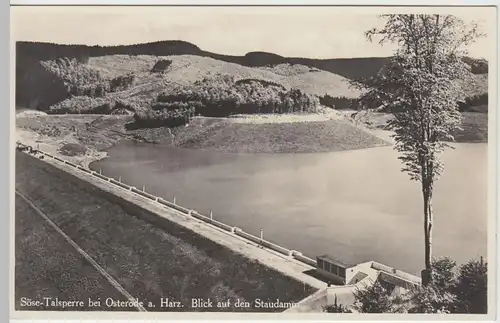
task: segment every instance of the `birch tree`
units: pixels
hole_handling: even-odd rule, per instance
[[[365,107],[377,103],[378,109],[391,113],[393,117],[387,126],[394,131],[395,148],[399,153],[399,158],[403,163],[403,171],[409,173],[410,179],[420,183],[423,197],[424,231],[424,247],[425,268],[422,272],[422,282],[424,286],[432,281],[432,243],[433,209],[432,202],[434,185],[443,170],[443,164],[438,155],[447,147],[451,147],[446,142],[453,141],[452,133],[461,126],[461,115],[458,109],[458,103],[464,101],[465,95],[461,87],[462,82],[473,82],[470,66],[466,64],[462,58],[466,55],[466,46],[480,36],[476,24],[466,25],[463,21],[452,15],[392,14],[382,16],[386,22],[383,28],[368,30],[365,35],[370,42],[377,37],[381,45],[387,42],[397,45],[394,55],[389,62],[376,76],[352,83],[363,90],[361,101]]]

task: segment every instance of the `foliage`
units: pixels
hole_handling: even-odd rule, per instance
[[[323,307],[323,311],[329,313],[350,313],[350,312],[345,305],[339,304],[338,303],[337,295],[335,295],[334,302],[334,304],[325,306]]]
[[[195,112],[197,107],[201,107],[201,102],[197,102],[195,101],[187,102],[175,101],[173,102],[157,102],[153,103],[151,108],[156,111],[161,110],[167,109],[168,110],[187,109],[191,107]]]
[[[164,127],[162,126],[174,127],[186,124],[194,114],[194,109],[190,107],[185,107],[172,110],[167,109],[159,110],[155,110],[151,109],[143,111],[139,111],[134,114],[135,125],[138,127]]]
[[[263,57],[255,57],[255,55],[238,56],[220,55],[204,51],[195,45],[184,41],[160,41],[156,42],[129,45],[107,46],[65,45],[52,43],[30,42],[16,42],[16,55],[23,60],[27,58],[33,58],[38,61],[51,60],[61,57],[68,57],[75,58],[82,63],[86,63],[90,57],[94,57],[110,55],[152,55],[157,56],[180,55],[195,55],[209,57],[215,59],[247,66],[264,66],[269,64]],[[338,74],[350,79],[375,74],[386,62],[388,58],[331,59],[283,58],[273,63],[270,69],[278,68],[282,65],[300,65],[323,70]],[[467,63],[473,66],[473,72],[477,74],[488,73],[488,63],[483,60],[472,59],[467,57]],[[284,66],[283,71],[288,74],[290,69]]]
[[[130,73],[118,76],[110,80],[101,76],[100,72],[81,63],[75,58],[62,57],[54,60],[41,62],[44,67],[62,80],[65,84],[67,93],[72,96],[104,97],[108,92],[123,91],[133,86],[135,79],[134,73]]]
[[[282,90],[286,90],[286,89],[282,84],[275,82],[267,80],[263,80],[259,79],[251,78],[242,79],[234,81],[234,78],[230,78],[229,80],[234,83],[235,86],[240,85],[246,84],[255,85],[255,83],[258,83],[265,87],[276,87]]]
[[[261,69],[268,70],[278,75],[291,77],[292,76],[303,74],[310,72],[317,72],[321,71],[320,69],[304,65],[299,64],[295,64],[285,63],[284,64],[280,64],[260,67]]]
[[[85,155],[87,151],[86,147],[78,143],[68,143],[64,145],[59,149],[59,153],[66,156],[81,156]]]
[[[356,98],[360,93],[345,86],[344,77],[350,79],[375,74],[390,58],[323,59],[284,58],[286,63],[265,67],[258,56],[237,56],[219,55],[200,50],[195,45],[180,41],[168,41],[122,46],[107,46],[63,45],[50,43],[28,42],[16,42],[16,105],[43,110],[71,96],[83,96],[104,97],[110,90],[109,79],[103,84],[92,82],[85,86],[64,85],[59,89],[61,80],[51,79],[35,67],[42,62],[68,58],[82,65],[83,69],[95,67],[94,71],[113,78],[120,71],[151,71],[152,66],[167,55],[194,55],[174,58],[183,63],[178,66],[186,72],[177,71],[172,76],[175,81],[179,80],[183,84],[193,81],[208,70],[219,71],[242,78],[253,78],[269,80],[281,83],[288,87],[297,87],[308,93],[319,95],[326,93],[334,96],[343,95]],[[116,69],[116,55],[130,55],[141,61],[143,54],[151,58],[146,67],[142,65],[137,69],[132,65]],[[467,63],[473,66],[472,72],[481,73],[487,71],[488,62],[467,58]],[[486,76],[486,81],[480,91],[473,85],[469,90],[470,95],[480,95],[487,92],[487,74],[477,76]],[[158,79],[151,86],[161,87],[162,80]],[[137,78],[148,78],[146,73],[137,74]],[[311,71],[322,71],[313,76]],[[248,68],[243,66],[260,66],[256,68]],[[467,109],[464,111],[478,111],[473,106],[474,110]],[[200,74],[197,69],[204,69]],[[485,104],[481,109],[487,108]]]
[[[456,297],[451,292],[440,290],[436,285],[427,285],[429,286],[415,288],[404,295],[405,301],[403,302],[407,307],[407,313],[439,313],[443,314],[448,313],[452,313],[456,302]]]
[[[62,57],[50,61],[40,62],[43,66],[63,80],[64,84],[66,85],[67,91],[70,95],[79,96],[86,95],[84,96],[100,97],[104,96],[107,91],[109,91],[109,83],[101,76],[99,72],[86,66],[87,65],[82,64],[75,58]]]
[[[167,107],[179,104],[175,102],[184,102],[195,109],[196,113],[204,116],[219,117],[225,117],[232,114],[273,113],[314,112],[319,106],[319,101],[317,97],[305,93],[297,89],[286,90],[282,85],[276,83],[254,79],[245,79],[237,81],[232,76],[218,75],[214,77],[206,78],[191,85],[186,86],[173,93],[166,93],[158,96],[158,102],[162,104],[154,105],[154,109],[158,110],[162,106]]]
[[[76,96],[62,101],[50,107],[48,113],[55,114],[64,114],[68,113],[73,114],[86,114],[93,113],[97,109],[102,109],[107,103],[104,99],[100,98],[94,98],[86,96]]]
[[[129,88],[134,84],[135,80],[135,74],[133,73],[126,73],[128,74],[118,76],[110,80],[109,83],[110,91],[112,92],[125,90]]]
[[[356,300],[354,306],[356,310],[362,313],[385,313],[392,312],[392,302],[390,293],[386,287],[378,280],[369,286],[361,288],[357,288],[354,294]]]
[[[336,109],[335,100],[336,98],[327,94],[323,95],[325,96],[320,96],[319,99],[321,105],[329,107],[334,109],[335,107]]]
[[[142,109],[139,103],[132,101],[127,101],[120,99],[119,99],[113,103],[115,104],[110,106],[108,114],[114,114],[129,115],[141,110]]]
[[[351,109],[356,110],[360,108],[358,102],[360,100],[352,98],[348,98],[344,96],[340,96],[334,97],[328,94],[324,94],[326,95],[319,97],[319,101],[321,105],[329,107],[333,109],[342,110],[349,110]]]
[[[426,286],[432,279],[432,252],[431,247],[433,216],[432,200],[434,184],[443,170],[443,164],[438,155],[448,146],[442,139],[453,140],[452,133],[459,128],[461,117],[457,103],[465,100],[465,94],[457,81],[473,82],[473,78],[469,66],[461,58],[465,53],[465,46],[478,38],[477,26],[468,27],[457,17],[449,15],[438,15],[390,14],[382,16],[387,19],[385,26],[380,29],[372,29],[365,34],[370,41],[375,36],[380,36],[380,43],[391,42],[398,44],[395,54],[391,61],[375,76],[353,84],[358,87],[365,90],[360,102],[376,102],[382,108],[392,113],[395,117],[389,121],[389,128],[394,130],[395,148],[400,154],[399,158],[404,164],[403,171],[407,172],[411,179],[421,183],[423,198],[424,212],[425,269],[422,273],[423,282]]]
[[[432,260],[433,275],[434,275],[432,283],[438,290],[445,291],[451,291],[455,283],[456,275],[454,271],[457,263],[448,257],[442,257],[440,258],[436,258]]]
[[[108,98],[96,98],[85,96],[76,96],[62,101],[52,106],[48,112],[51,114],[132,114],[139,110],[143,109],[139,103],[132,100],[122,100],[124,99],[111,100]]]
[[[151,72],[154,73],[161,73],[165,72],[172,63],[172,60],[161,59],[156,62],[152,68]]]
[[[481,256],[480,260],[472,260],[460,267],[456,285],[454,290],[458,299],[459,312],[476,314],[487,313],[487,264]]]
[[[487,313],[487,264],[482,257],[479,261],[474,259],[462,265],[456,271],[456,262],[447,257],[433,259],[432,263],[434,278],[428,286],[417,286],[412,288],[404,294],[399,296],[391,295],[390,288],[379,281],[365,288],[354,291],[355,301],[354,307],[361,313],[466,313],[483,314]]]

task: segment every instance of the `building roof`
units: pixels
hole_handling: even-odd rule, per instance
[[[378,279],[385,282],[395,286],[404,287],[402,288],[408,289],[416,285],[416,283],[395,275],[387,273],[383,271],[380,271],[379,274]]]
[[[361,271],[360,271],[356,273],[346,285],[351,285],[355,284],[359,282],[368,276],[367,274]]]
[[[372,262],[372,263],[371,267],[374,269],[387,274],[408,282],[414,285],[416,284],[420,284],[421,282],[421,278],[403,271],[395,269],[377,262]]]
[[[327,254],[319,256],[317,256],[317,259],[320,259],[336,265],[345,268],[349,268],[350,266],[339,260]]]

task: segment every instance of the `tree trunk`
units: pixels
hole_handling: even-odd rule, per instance
[[[424,238],[425,252],[424,256],[425,262],[425,268],[422,272],[422,285],[426,286],[430,284],[432,280],[432,269],[431,265],[432,257],[432,223],[433,219],[432,200],[432,189],[431,185],[427,185],[423,188],[424,210]]]

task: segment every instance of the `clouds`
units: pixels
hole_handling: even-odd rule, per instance
[[[363,35],[364,31],[382,23],[377,15],[384,12],[388,8],[336,7],[13,7],[12,12],[12,23],[15,40],[46,41],[60,43],[112,45],[175,39],[189,41],[208,51],[226,54],[242,55],[250,51],[269,51],[285,56],[320,58],[382,56],[390,55],[393,49],[389,46],[383,47],[375,43],[368,43]],[[494,12],[466,8],[456,14],[468,20],[480,20],[488,31],[494,24]],[[485,56],[485,48],[491,46],[491,40],[485,39],[470,47],[471,56]]]

